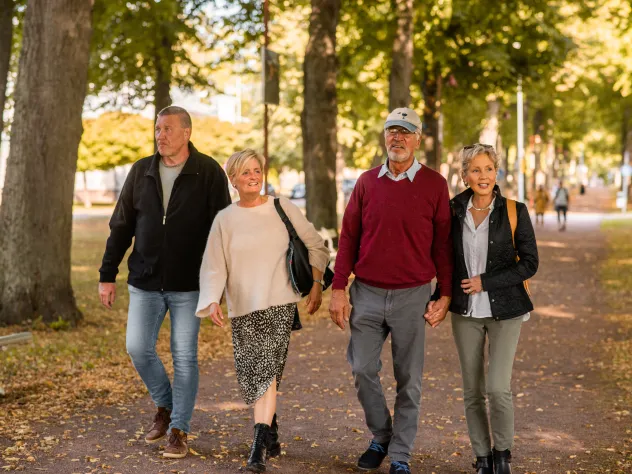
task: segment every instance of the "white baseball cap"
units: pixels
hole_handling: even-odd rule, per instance
[[[401,126],[412,132],[422,129],[422,124],[421,120],[416,112],[409,108],[395,108],[388,116],[384,125],[384,129],[394,126]]]

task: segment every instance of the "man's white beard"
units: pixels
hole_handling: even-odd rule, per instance
[[[394,162],[399,163],[407,161],[410,157],[410,155],[406,154],[407,155],[396,154],[398,153],[392,151],[388,151],[387,153],[389,160]]]

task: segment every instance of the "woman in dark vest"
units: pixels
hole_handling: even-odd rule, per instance
[[[511,474],[511,452],[514,435],[514,416],[511,387],[512,368],[522,323],[528,320],[533,307],[525,282],[537,272],[538,256],[535,234],[527,208],[524,204],[506,199],[501,194],[496,182],[498,159],[493,147],[476,143],[461,150],[462,177],[467,189],[452,199],[452,232],[455,258],[451,306],[453,335],[458,350],[463,381],[465,412],[471,444],[476,457],[477,474]],[[487,377],[485,373],[485,343],[489,344]],[[486,398],[489,405],[489,420],[486,405]]]

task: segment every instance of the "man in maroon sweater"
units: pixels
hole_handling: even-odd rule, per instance
[[[416,435],[419,415],[424,354],[425,322],[435,327],[446,317],[450,300],[453,263],[450,232],[451,216],[447,183],[441,175],[418,162],[414,155],[421,142],[421,121],[413,109],[399,108],[390,113],[384,126],[388,159],[385,165],[365,172],[357,182],[344,215],[332,287],[333,293],[329,309],[332,320],[343,330],[350,320],[351,334],[347,356],[352,368],[359,400],[365,412],[367,424],[373,435],[369,448],[358,460],[358,468],[365,470],[377,469],[388,453],[391,461],[390,474],[410,474],[409,459]],[[390,415],[379,378],[381,366],[380,353],[389,332],[391,336],[394,372],[397,383],[394,419]],[[431,302],[430,281],[437,276],[439,299]],[[349,290],[352,307],[344,291],[352,271],[356,277]]]

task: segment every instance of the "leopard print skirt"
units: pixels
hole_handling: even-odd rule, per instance
[[[275,306],[231,319],[235,366],[239,386],[242,397],[247,404],[252,404],[264,395],[276,376],[276,385],[278,390],[281,381],[287,357],[291,331],[296,304],[291,304]]]

